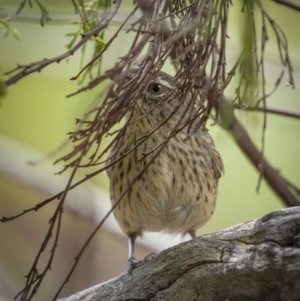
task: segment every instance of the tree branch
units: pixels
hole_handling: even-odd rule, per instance
[[[235,105],[234,108],[237,109],[244,111],[254,112],[258,112],[267,113],[278,115],[286,117],[297,118],[295,119],[300,119],[300,112],[289,110],[278,108],[271,107],[267,106],[266,108],[260,107],[254,107],[250,106],[246,107],[240,107],[239,105]]]
[[[182,300],[237,300],[241,301],[252,300],[300,300],[300,207],[295,207],[272,212],[262,218],[243,223],[213,234],[203,236],[178,245],[162,252],[148,263],[134,271],[130,275],[126,272],[116,278],[85,290],[69,297],[61,299],[59,301],[71,301],[158,300],[171,301]]]
[[[220,124],[225,130],[229,132],[236,142],[242,151],[252,163],[258,171],[266,181],[273,191],[278,195],[285,205],[290,206],[298,206],[300,205],[299,201],[296,197],[290,190],[285,180],[281,176],[276,169],[273,168],[269,163],[261,154],[249,136],[247,132],[234,115],[233,106],[228,100],[224,99],[222,102],[221,115],[221,120]]]
[[[291,8],[297,11],[300,11],[300,5],[295,3],[291,1],[285,0],[271,0],[274,2],[278,4],[284,5],[285,6],[289,8]]]

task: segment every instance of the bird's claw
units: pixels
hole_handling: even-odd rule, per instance
[[[131,274],[133,270],[144,265],[145,264],[151,261],[156,255],[156,254],[152,252],[146,256],[145,256],[143,260],[139,260],[139,261],[134,258],[136,257],[129,257],[128,262],[128,268],[127,270],[129,274]]]

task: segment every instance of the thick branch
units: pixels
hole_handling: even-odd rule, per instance
[[[300,300],[300,207],[294,207],[275,211],[262,218],[231,227],[220,232],[200,237],[178,245],[162,252],[150,262],[137,269],[130,275],[126,272],[116,278],[83,291],[59,301],[75,301],[154,300],[174,301],[179,300],[274,300]]]
[[[294,194],[290,190],[287,184],[278,172],[277,170],[272,167],[269,163],[261,154],[249,136],[247,132],[237,119],[234,114],[233,105],[224,99],[222,103],[221,114],[221,121],[220,125],[231,134],[242,151],[252,163],[258,171],[266,181],[272,190],[278,195],[285,205],[290,206],[299,206],[300,204],[298,200]]]

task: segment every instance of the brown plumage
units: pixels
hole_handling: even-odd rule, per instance
[[[189,234],[195,238],[195,231],[210,219],[214,211],[216,202],[218,181],[223,171],[223,163],[210,135],[204,128],[196,129],[193,125],[185,127],[168,141],[164,146],[160,146],[170,135],[175,126],[179,128],[184,125],[188,117],[183,116],[185,109],[189,110],[186,116],[190,115],[189,103],[188,99],[183,103],[179,105],[179,100],[173,96],[175,87],[174,77],[160,71],[157,77],[153,80],[135,104],[133,109],[127,113],[126,118],[129,122],[124,138],[120,140],[112,147],[109,162],[116,160],[133,149],[127,156],[108,169],[108,175],[110,179],[110,190],[112,205],[117,201],[128,186],[156,154],[157,156],[153,162],[131,187],[117,206],[114,212],[115,217],[122,230],[129,237],[129,272],[138,264],[134,257],[134,244],[136,237],[141,236],[145,231]],[[158,128],[145,141],[138,145],[154,128]],[[167,120],[166,120],[175,109],[179,109]]]

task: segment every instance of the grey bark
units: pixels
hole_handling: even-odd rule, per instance
[[[130,276],[126,271],[118,277],[107,282],[97,285],[59,301],[96,301],[163,300],[167,301],[216,300],[228,301],[269,300],[300,300],[300,207],[291,208],[274,211],[264,217],[231,227],[216,233],[202,236],[163,251],[148,263],[133,271]]]

